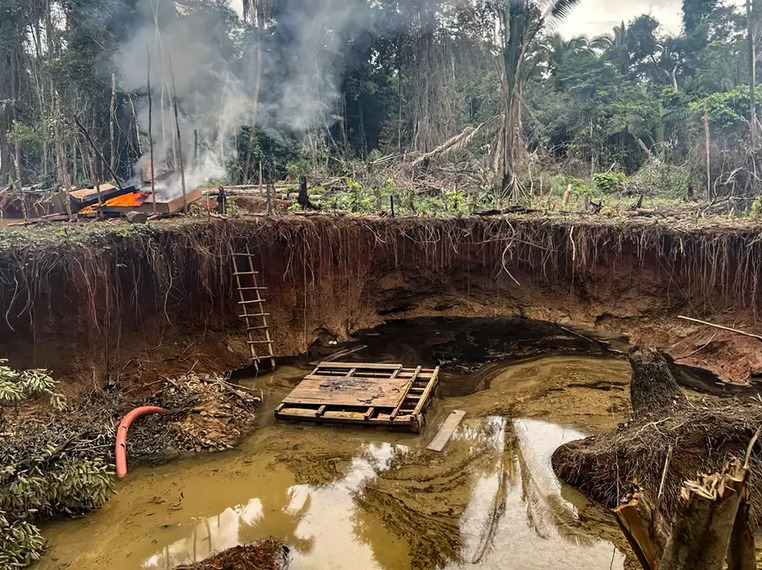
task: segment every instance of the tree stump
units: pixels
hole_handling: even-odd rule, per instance
[[[657,349],[650,347],[634,347],[629,354],[629,360],[633,370],[631,378],[631,402],[634,415],[639,416],[650,414],[667,415],[671,409],[687,405],[688,401],[671,372],[669,365],[665,357]]]

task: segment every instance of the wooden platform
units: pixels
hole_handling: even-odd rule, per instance
[[[275,410],[275,418],[323,423],[339,423],[384,426],[418,432],[424,424],[424,414],[433,397],[438,381],[439,369],[405,368],[399,364],[322,362],[289,394]]]

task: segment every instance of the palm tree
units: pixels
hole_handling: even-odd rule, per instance
[[[523,133],[521,114],[522,102],[524,88],[537,67],[525,65],[525,61],[532,46],[542,31],[549,26],[554,26],[569,14],[580,0],[501,0],[498,4],[498,14],[503,34],[501,83],[503,110],[495,162],[496,170],[501,170],[501,178],[499,182],[501,195],[516,200],[521,196],[522,192],[517,176],[517,169],[523,159],[526,149]]]
[[[613,36],[608,34],[597,37],[591,42],[591,46],[595,49],[599,49],[603,50],[605,59],[611,62],[618,72],[623,75],[629,72],[631,65],[631,58],[629,50],[627,46],[628,30],[626,25],[623,21],[620,25],[615,27],[613,31]]]
[[[579,55],[594,55],[593,45],[586,37],[582,36],[566,40],[557,32],[548,36],[541,42],[539,47],[542,53],[542,59],[547,64],[550,74],[554,75],[571,57]]]

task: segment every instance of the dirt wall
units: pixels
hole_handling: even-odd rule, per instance
[[[438,220],[334,217],[317,215],[274,218],[173,220],[142,226],[95,224],[96,230],[54,228],[8,234],[0,242],[0,355],[18,367],[46,367],[73,386],[107,382],[149,381],[162,375],[223,370],[245,365],[247,351],[233,283],[231,254],[249,246],[264,282],[277,354],[302,353],[320,334],[346,338],[354,331],[393,318],[427,315],[490,316],[524,316],[596,328],[600,334],[625,335],[635,341],[650,341],[685,356],[703,341],[708,329],[689,327],[674,317],[680,313],[751,328],[757,323],[762,250],[755,229],[706,228],[687,230],[670,224],[618,224],[565,220],[485,218]],[[729,379],[741,381],[762,364],[747,342],[726,334],[712,338],[712,346],[685,361],[714,368]],[[729,364],[724,357],[735,349],[739,358]]]

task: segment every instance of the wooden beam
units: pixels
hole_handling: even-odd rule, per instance
[[[454,410],[447,417],[442,424],[439,430],[427,447],[427,449],[438,452],[442,452],[450,440],[455,431],[462,421],[466,414],[466,412],[461,410]]]
[[[410,379],[403,392],[399,403],[390,416],[393,421],[399,413],[412,386],[421,370],[422,366],[418,366]]]
[[[414,416],[420,414],[423,408],[431,394],[431,393],[436,386],[438,382],[438,376],[440,368],[437,366],[431,379],[428,384],[419,401],[413,413]]]

